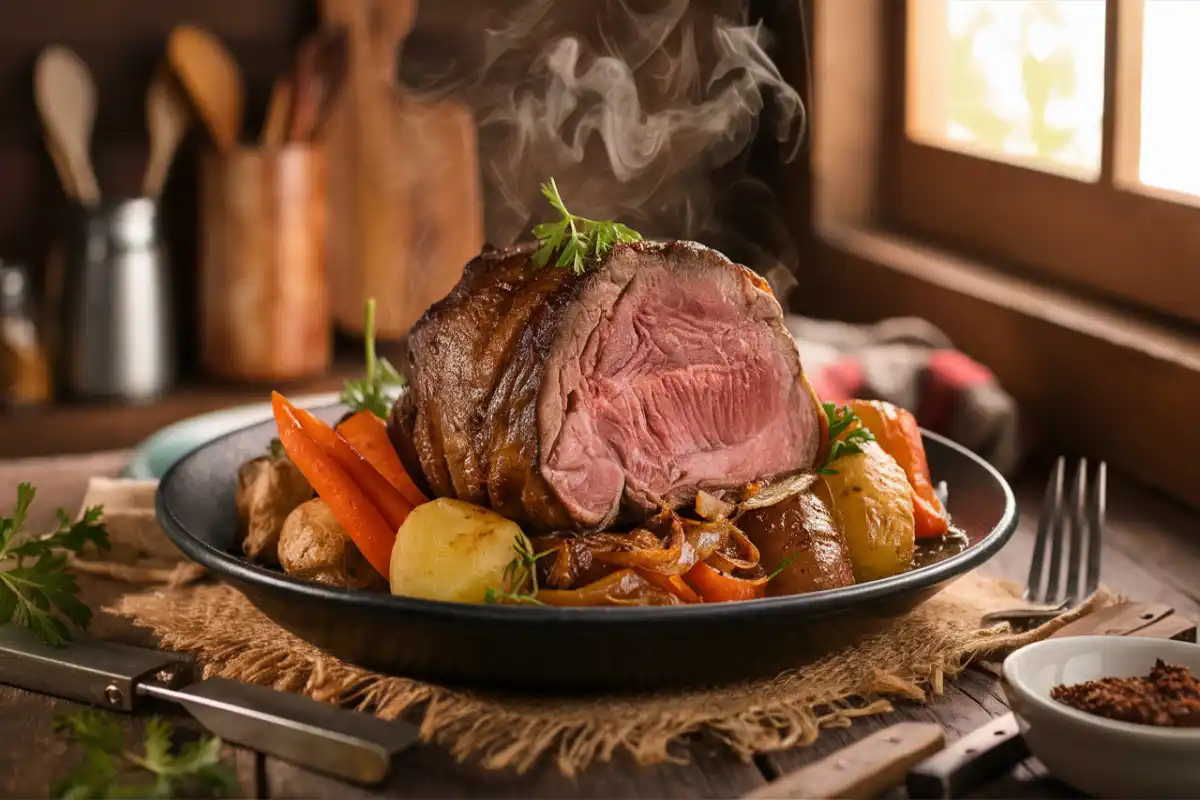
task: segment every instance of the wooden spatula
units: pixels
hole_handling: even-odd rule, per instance
[[[236,61],[215,36],[205,30],[192,26],[179,26],[172,32],[168,45],[168,59],[204,122],[218,150],[227,153],[236,148],[241,132],[244,103],[242,75]]]
[[[39,56],[35,69],[35,99],[48,137],[54,148],[51,153],[65,190],[85,205],[94,206],[100,202],[100,190],[92,167],[89,151],[95,117],[96,93],[94,82],[87,67],[73,51],[61,46],[51,46]]]
[[[191,121],[191,113],[184,95],[169,67],[164,63],[157,68],[147,93],[147,121],[150,143],[150,153],[143,183],[143,194],[156,199],[160,195],[171,163],[182,139]]]

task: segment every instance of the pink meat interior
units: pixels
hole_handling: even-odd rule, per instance
[[[578,519],[599,524],[622,497],[649,510],[661,500],[673,505],[690,501],[697,488],[733,487],[808,465],[814,428],[811,399],[798,379],[795,344],[763,318],[779,316],[774,300],[738,280],[713,280],[711,273],[648,269],[637,274],[607,314],[601,314],[579,351],[578,368],[565,370],[560,390],[565,398],[561,428],[544,462],[543,473]]]

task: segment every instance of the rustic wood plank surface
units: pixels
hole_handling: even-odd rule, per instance
[[[825,731],[813,746],[761,757],[749,765],[732,758],[719,743],[698,739],[678,747],[688,762],[641,768],[623,759],[595,767],[575,779],[563,777],[547,763],[525,775],[496,774],[457,764],[436,747],[418,747],[399,758],[386,785],[369,789],[349,786],[289,764],[237,748],[227,748],[227,760],[236,770],[241,795],[260,797],[443,797],[473,795],[496,797],[737,797],[777,776],[814,761],[882,727],[905,719],[941,723],[950,742],[1008,710],[995,674],[972,667],[925,706],[902,701],[891,714],[858,720],[850,727]],[[1194,537],[1196,514],[1127,480],[1112,475],[1103,565],[1103,581],[1111,589],[1142,601],[1164,602],[1191,619],[1200,618],[1200,589],[1191,578],[1200,570],[1200,537]],[[0,686],[0,731],[8,745],[0,751],[0,797],[45,797],[53,780],[63,776],[79,759],[81,751],[50,731],[54,714],[77,705]],[[37,530],[50,524],[55,506],[77,509],[89,475],[116,474],[126,459],[124,452],[0,463],[0,508],[9,502],[19,481],[30,481],[40,489],[30,526]],[[1021,581],[1027,568],[1046,469],[1035,464],[1016,485],[1023,515],[1017,535],[987,566],[988,572]],[[1036,761],[1031,760],[973,793],[979,797],[1074,797],[1074,792],[1048,775]],[[148,635],[123,620],[99,614],[92,632],[101,637],[143,645],[151,644]],[[84,577],[84,599],[95,608],[109,602],[128,588],[122,585]],[[186,716],[165,705],[154,710],[173,719],[186,737],[199,735],[199,728]],[[129,737],[140,736],[147,715],[127,720]]]

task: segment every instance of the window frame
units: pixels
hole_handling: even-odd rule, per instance
[[[885,98],[887,105],[883,120],[883,156],[879,184],[880,220],[887,227],[1091,292],[1184,320],[1200,323],[1200,198],[1142,186],[1137,180],[1140,140],[1142,20],[1145,0],[1107,0],[1103,139],[1100,176],[1093,182],[997,161],[959,149],[947,149],[909,138],[910,125],[920,126],[908,76],[936,68],[927,52],[910,47],[917,24],[929,23],[928,8],[947,0],[900,0],[887,7]]]

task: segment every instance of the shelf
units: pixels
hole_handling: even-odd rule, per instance
[[[156,401],[140,405],[61,404],[0,413],[0,460],[50,455],[83,453],[132,447],[161,428],[188,417],[223,408],[266,401],[272,387],[264,385],[236,385],[197,384],[182,386]],[[346,378],[361,374],[362,357],[339,359],[329,374],[319,378],[278,387],[292,396],[338,391]]]

